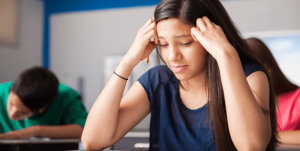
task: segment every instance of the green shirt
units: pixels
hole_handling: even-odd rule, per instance
[[[14,121],[9,118],[7,110],[7,100],[11,85],[14,83],[12,82],[8,82],[0,84],[0,133],[5,133],[14,130],[18,130],[35,125],[50,125],[73,124],[78,124],[83,127],[84,127],[87,116],[87,113],[78,93],[73,90],[65,85],[59,84],[58,90],[57,94],[55,98],[48,108],[42,113],[38,113],[31,117],[23,120],[18,121]]]

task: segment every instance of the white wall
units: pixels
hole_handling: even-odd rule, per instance
[[[19,42],[18,46],[14,46],[0,45],[0,82],[4,82],[14,80],[20,72],[26,69],[35,65],[41,65],[42,36],[43,16],[43,1],[33,0],[20,0],[19,3]]]
[[[244,1],[227,1],[223,2],[224,6],[233,20],[242,32],[266,31],[287,30],[291,30],[300,29],[300,22],[299,18],[300,10],[300,0],[246,0]]]

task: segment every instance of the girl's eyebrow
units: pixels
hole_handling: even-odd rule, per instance
[[[187,37],[191,37],[191,35],[177,35],[179,36],[175,36],[175,38],[180,38]],[[157,37],[160,39],[166,39],[163,37]]]
[[[191,35],[180,35],[175,37],[176,38],[180,38],[187,37],[191,37]]]

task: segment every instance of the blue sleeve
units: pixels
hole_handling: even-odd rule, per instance
[[[260,66],[254,63],[247,63],[243,65],[243,69],[246,77],[247,77],[251,74],[257,71],[262,71],[266,73],[264,69]]]
[[[153,93],[158,85],[162,83],[163,82],[170,80],[172,74],[168,67],[164,65],[160,66],[156,66],[152,68],[143,74],[137,81],[142,85],[146,92],[149,100],[151,103]]]

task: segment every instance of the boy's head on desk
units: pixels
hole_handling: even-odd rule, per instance
[[[51,102],[55,97],[57,93],[59,82],[56,76],[52,72],[45,68],[41,67],[33,67],[26,70],[21,73],[13,83],[8,97],[7,104],[7,109],[9,117],[13,120],[21,120],[32,116],[36,113],[40,113],[44,112],[51,103]]]

